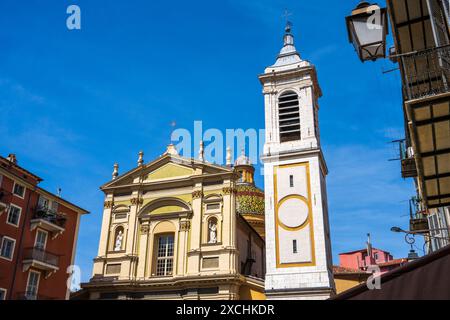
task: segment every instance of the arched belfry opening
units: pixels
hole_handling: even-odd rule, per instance
[[[299,98],[297,94],[293,91],[288,91],[279,96],[278,102],[279,114],[280,143],[291,141],[300,140],[301,136],[300,127],[300,119]]]

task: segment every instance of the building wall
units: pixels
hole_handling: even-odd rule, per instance
[[[266,208],[266,259],[267,263],[266,290],[304,288],[333,288],[334,284],[330,280],[332,280],[330,255],[326,237],[325,224],[320,195],[321,194],[319,158],[315,156],[294,160],[290,160],[283,162],[265,163]],[[274,198],[274,166],[297,164],[299,163],[310,163],[310,176],[315,178],[310,179],[311,195],[315,195],[316,199],[310,198],[312,211],[311,230],[312,234],[307,237],[307,241],[298,242],[299,250],[311,250],[312,254],[310,260],[296,262],[297,266],[287,267],[277,266],[277,247],[282,245],[277,242],[275,235],[275,212],[274,207],[277,205]]]
[[[68,267],[72,264],[74,241],[75,243],[78,220],[78,213],[66,207],[59,205],[59,211],[67,215],[67,221],[65,227],[65,231],[60,235],[53,239],[51,233],[49,233],[45,250],[59,256],[59,262],[58,266],[59,270],[52,274],[46,279],[46,272],[35,268],[29,269],[40,273],[40,277],[38,295],[54,299],[63,300],[67,298],[69,289],[66,284],[69,276],[67,272]],[[34,247],[38,230],[47,231],[39,227],[30,232],[30,219],[27,219],[25,226],[26,232],[24,232],[23,244],[22,249]],[[15,291],[18,293],[25,291],[29,274],[29,271],[24,272],[22,268],[22,263],[19,263],[19,267],[16,273]]]
[[[264,242],[259,236],[243,219],[239,219],[238,222],[237,238],[237,242],[239,253],[239,273],[244,274],[243,267],[248,258],[254,258],[255,260],[251,267],[250,273],[245,275],[261,278],[265,277],[264,276]],[[248,247],[249,243],[251,247],[251,252],[252,256],[249,256]]]
[[[0,172],[2,176],[0,188],[4,191],[5,194],[2,201],[6,204],[11,204],[20,208],[21,208],[21,212],[18,227],[7,223],[9,210],[5,210],[0,216],[0,237],[7,237],[15,240],[14,251],[11,262],[0,256],[0,268],[1,272],[0,281],[0,289],[7,289],[7,297],[15,298],[15,284],[16,278],[14,275],[16,269],[20,269],[20,263],[18,263],[21,253],[21,241],[22,233],[24,230],[25,221],[30,210],[27,211],[27,204],[30,203],[29,207],[36,203],[38,196],[31,191],[32,185],[29,185],[25,190],[25,194],[23,199],[13,194],[14,176],[5,172]],[[11,286],[14,286],[13,290]]]
[[[371,259],[367,254],[366,250],[357,251],[348,253],[339,254],[340,266],[347,268],[353,269],[355,270],[362,269],[370,265],[383,263],[388,262],[393,260],[392,256],[389,252],[374,248],[372,250],[373,258]],[[374,258],[377,257],[377,259]]]
[[[73,263],[80,216],[87,212],[80,208],[76,209],[67,204],[64,200],[36,186],[40,180],[30,174],[26,174],[1,158],[2,167],[0,167],[1,182],[0,187],[6,195],[0,201],[8,205],[13,204],[22,208],[19,225],[15,227],[7,223],[8,211],[0,215],[0,236],[7,236],[16,240],[12,262],[0,257],[0,289],[7,289],[6,299],[22,299],[27,289],[27,284],[30,270],[40,274],[37,293],[37,298],[56,299],[67,299],[69,295],[69,289],[67,285],[68,274],[66,269]],[[52,233],[45,227],[40,226],[33,229],[30,221],[34,218],[36,208],[41,195],[58,203],[58,212],[65,214],[67,219],[63,233],[58,235]],[[59,256],[58,266],[59,270],[51,274],[39,267],[25,268],[23,263],[26,250],[35,246],[37,230],[48,232],[45,251]],[[24,199],[12,194],[14,181],[26,187]]]
[[[367,281],[368,275],[367,276],[363,276],[358,274],[352,274],[336,275],[335,273],[334,278],[336,289],[336,293],[339,294]]]

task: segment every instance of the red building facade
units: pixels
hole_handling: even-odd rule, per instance
[[[70,291],[67,284],[69,277],[68,268],[74,263],[76,243],[81,216],[89,212],[43,189],[38,186],[42,179],[18,165],[14,155],[7,158],[0,157],[0,300],[5,299],[15,300],[20,299],[68,299]]]
[[[408,262],[408,260],[404,258],[400,259],[394,259],[392,255],[387,251],[375,248],[368,249],[362,249],[344,253],[339,254],[340,263],[340,267],[348,268],[354,270],[365,271],[371,266],[379,266],[381,274],[385,273],[402,265]]]

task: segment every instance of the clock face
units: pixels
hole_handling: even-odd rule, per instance
[[[303,225],[306,221],[308,217],[309,209],[307,204],[303,201],[297,198],[291,198],[281,203],[281,204],[278,210],[278,218],[281,223],[285,226],[289,228],[298,228]]]

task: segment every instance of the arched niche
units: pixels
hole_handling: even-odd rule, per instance
[[[126,231],[125,226],[120,224],[121,225],[117,225],[112,229],[111,234],[109,246],[109,251],[115,252],[119,252],[125,250],[126,240]],[[120,248],[117,248],[117,241],[120,233],[121,237],[120,244]]]

